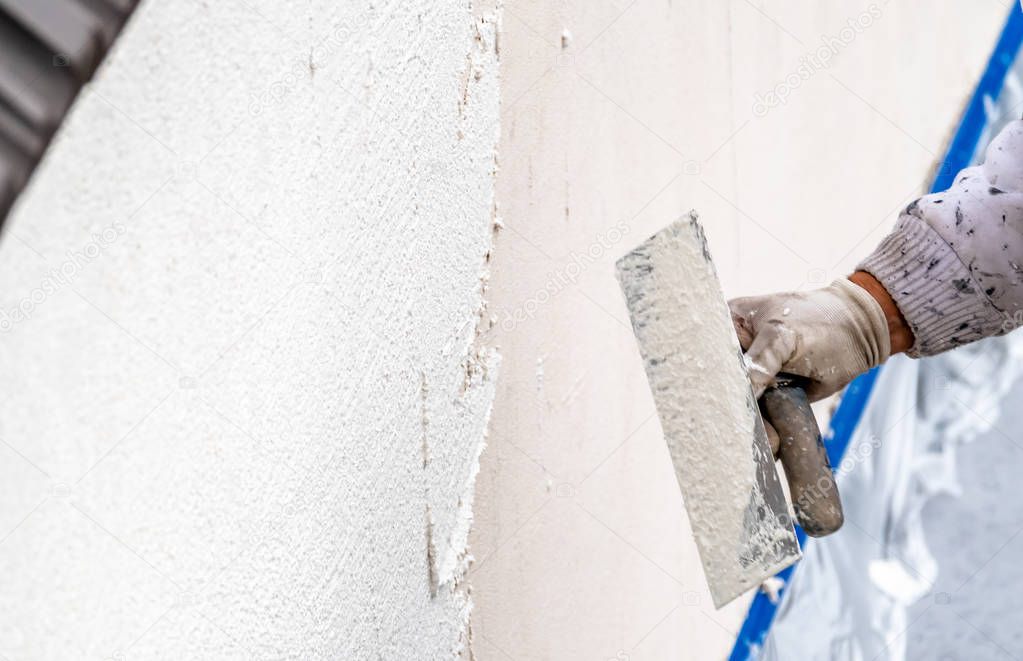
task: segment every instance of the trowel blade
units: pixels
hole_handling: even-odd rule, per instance
[[[617,275],[623,290],[653,396],[714,604],[719,608],[799,559],[800,553],[787,504],[731,319],[698,217],[693,211],[653,236],[617,262]]]

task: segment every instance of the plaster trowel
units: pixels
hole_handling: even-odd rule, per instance
[[[799,559],[800,552],[789,509],[740,347],[698,217],[694,211],[655,234],[617,262],[618,279],[623,290],[657,410],[715,606],[719,608]],[[760,401],[780,436],[779,456],[784,463],[797,521],[812,535],[829,534],[842,524],[841,504],[812,410],[794,376],[768,391]]]

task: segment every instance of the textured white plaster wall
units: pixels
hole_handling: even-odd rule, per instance
[[[498,321],[488,341],[502,352],[502,369],[480,478],[473,541],[473,644],[477,660],[719,660],[729,651],[746,605],[742,601],[720,612],[711,605],[613,269],[616,257],[690,208],[699,209],[727,295],[815,287],[847,273],[890,227],[898,211],[923,189],[952,124],[978,78],[1009,7],[1000,3],[896,1],[668,0],[507,0],[501,25],[502,129],[497,199],[504,228],[496,240],[489,308]],[[827,48],[827,67],[806,63]],[[784,103],[765,96],[787,89]]]
[[[455,657],[466,641],[467,596],[461,582],[476,467],[491,401],[496,361],[476,345],[492,231],[498,89],[495,21],[458,0],[152,2],[144,2],[95,82],[85,91],[7,227],[0,251],[0,659],[435,659]]]

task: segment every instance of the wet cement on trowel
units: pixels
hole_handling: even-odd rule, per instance
[[[799,559],[799,551],[784,497],[730,317],[697,215],[691,211],[618,261],[618,277],[624,291],[660,421],[678,479],[706,577],[718,608]]]

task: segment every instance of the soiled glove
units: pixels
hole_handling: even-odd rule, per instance
[[[827,287],[807,292],[793,292],[733,299],[729,304],[737,333],[746,357],[756,397],[760,396],[780,372],[802,376],[811,380],[806,392],[811,401],[822,399],[840,390],[856,376],[886,361],[891,351],[889,332],[884,312],[880,305],[865,289],[846,279],[839,279]]]

